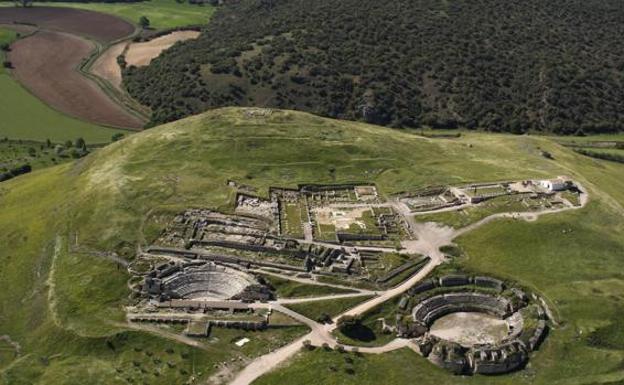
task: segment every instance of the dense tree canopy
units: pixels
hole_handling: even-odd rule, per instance
[[[519,2],[492,0],[398,0],[389,2],[374,0],[241,0],[229,2],[218,11],[199,39],[176,45],[146,68],[126,68],[123,79],[131,94],[154,110],[153,123],[170,121],[210,108],[231,105],[249,105],[299,109],[327,116],[402,127],[426,125],[448,128],[460,126],[497,131],[524,132],[531,130],[562,133],[618,131],[624,129],[624,27],[624,4],[619,0],[530,0]]]

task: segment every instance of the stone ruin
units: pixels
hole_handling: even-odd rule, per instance
[[[200,300],[225,300],[232,299],[253,301],[254,300],[268,300],[272,298],[272,294],[268,288],[257,281],[253,276],[236,269],[210,262],[195,261],[193,262],[171,262],[160,265],[146,275],[143,287],[143,294],[149,298],[156,299],[160,302],[176,299]]]
[[[407,311],[410,303],[416,302],[409,314],[409,319],[405,323],[405,316],[397,315],[397,326],[393,329],[387,326],[387,330],[395,330],[400,338],[416,338],[422,354],[435,364],[456,374],[499,374],[511,372],[523,368],[529,360],[530,353],[538,348],[548,332],[547,316],[542,306],[542,302],[536,295],[529,295],[523,290],[516,287],[508,288],[504,282],[495,278],[479,276],[451,275],[427,280],[409,290],[399,303],[399,310]],[[431,334],[429,329],[435,321],[446,315],[457,312],[484,313],[507,322],[509,330],[507,336],[496,343],[479,343],[468,345],[463,345],[457,342],[440,338]]]

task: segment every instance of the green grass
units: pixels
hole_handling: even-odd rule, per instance
[[[6,44],[10,44],[18,38],[18,34],[14,31],[4,28],[0,28],[0,46]],[[4,51],[0,50],[0,75],[6,73],[6,70],[2,64],[6,58]]]
[[[341,344],[348,345],[369,347],[370,346],[381,346],[390,342],[396,338],[396,333],[383,334],[380,318],[385,318],[386,322],[393,325],[395,321],[394,316],[401,297],[396,297],[388,301],[379,305],[365,313],[360,318],[360,326],[353,330],[348,330],[336,329],[333,333],[338,339]]]
[[[601,154],[608,154],[615,155],[624,156],[624,149],[612,148],[600,148],[589,147],[585,148],[582,148],[585,150]]]
[[[359,375],[331,371],[326,363],[334,353],[311,352],[308,367],[295,372],[298,361],[269,375],[276,379],[289,372],[288,381],[271,383],[306,384],[313,373],[316,384],[380,383],[398,385],[416,377],[420,383],[555,384],[606,382],[620,379],[624,349],[589,345],[585,336],[610,325],[624,310],[624,275],[620,272],[623,259],[624,165],[584,157],[545,138],[468,133],[455,140],[421,138],[410,133],[350,122],[333,121],[297,112],[275,111],[267,118],[250,120],[242,110],[228,107],[137,134],[107,146],[78,161],[37,171],[0,184],[0,282],[11,289],[0,291],[0,335],[6,334],[22,345],[24,358],[0,373],[0,384],[120,384],[136,358],[132,347],[143,343],[164,352],[168,346],[183,347],[158,334],[134,332],[118,321],[123,319],[123,305],[127,303],[126,272],[94,253],[114,252],[131,259],[142,238],[141,224],[151,212],[174,213],[189,207],[233,208],[233,190],[226,185],[228,179],[244,182],[266,196],[270,186],[296,187],[300,183],[337,183],[355,181],[376,183],[382,196],[423,186],[507,179],[526,179],[568,175],[590,190],[592,202],[583,210],[546,216],[536,222],[496,221],[458,240],[466,256],[456,260],[466,270],[512,279],[546,296],[560,323],[531,362],[530,369],[511,376],[463,378],[451,376],[408,351],[363,357],[355,370]],[[218,339],[205,356],[202,349],[193,349],[198,370],[211,370],[216,361],[234,358],[240,353],[228,341],[237,335],[215,333]],[[366,298],[312,302],[297,310],[315,319],[322,311],[336,315]],[[185,383],[184,375],[151,375],[161,366],[141,361],[149,384]],[[116,339],[128,333],[138,336],[111,354],[105,339]],[[249,354],[266,352],[271,334],[254,334],[257,342]],[[192,356],[176,365],[192,368]],[[541,149],[551,152],[556,160],[543,158]],[[281,344],[296,336],[280,336]],[[118,366],[125,372],[116,375]]]
[[[529,199],[525,199],[530,205],[528,206],[522,203],[521,198],[512,196],[503,196],[491,199],[474,206],[459,210],[441,212],[416,216],[415,219],[420,222],[436,222],[456,228],[464,227],[469,225],[494,214],[508,212],[526,212],[539,207],[539,203]]]
[[[305,209],[302,203],[296,202],[298,203],[285,203],[285,212],[287,220],[283,225],[285,225],[284,232],[289,236],[299,238],[303,238],[302,215],[302,211]]]
[[[5,172],[13,168],[28,164],[35,170],[71,161],[72,159],[68,157],[61,157],[57,155],[53,147],[48,148],[46,144],[34,142],[18,141],[5,141],[0,139],[0,173]]]
[[[457,379],[442,369],[433,366],[421,356],[410,350],[404,349],[380,355],[373,354],[369,355],[362,354],[330,352],[318,348],[312,351],[305,351],[301,353],[285,368],[270,373],[253,382],[253,385],[271,385],[275,384],[290,385],[311,385],[315,384],[334,385],[346,385],[409,384],[413,383],[424,384],[448,384],[452,381],[459,381],[469,382],[469,378]]]
[[[19,139],[25,140],[42,141],[49,139],[54,142],[63,142],[67,140],[74,140],[79,137],[83,138],[89,143],[109,143],[113,134],[122,133],[129,135],[130,131],[108,128],[78,120],[65,115],[49,107],[27,91],[6,73],[0,75],[0,117],[0,138]]]
[[[111,14],[127,20],[136,25],[141,16],[146,16],[150,21],[150,27],[157,29],[167,29],[195,25],[203,25],[207,24],[215,9],[212,5],[194,5],[186,2],[180,3],[174,0],[148,0],[148,1],[129,3],[63,3],[45,4],[51,6],[59,6],[83,9]]]
[[[312,285],[293,281],[270,275],[262,275],[274,288],[278,298],[299,298],[321,296],[336,294],[354,293],[354,290],[342,289],[334,287],[322,285]]]
[[[310,319],[315,320],[319,319],[321,315],[326,314],[332,317],[336,316],[373,297],[371,296],[360,296],[358,297],[346,298],[308,302],[304,303],[286,305],[288,308],[305,316]]]

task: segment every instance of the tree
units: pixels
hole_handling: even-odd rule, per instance
[[[14,1],[16,6],[30,7],[32,5],[33,1],[34,0],[16,0]]]
[[[74,145],[75,148],[83,149],[86,148],[86,144],[85,140],[81,137],[80,137],[76,139]]]
[[[150,24],[150,20],[145,16],[141,16],[139,20],[139,25],[144,29],[145,29],[149,28]]]

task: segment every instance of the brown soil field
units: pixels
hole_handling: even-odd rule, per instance
[[[111,46],[98,57],[91,67],[90,72],[106,80],[117,89],[121,90],[122,78],[121,69],[117,62],[117,57],[122,54],[128,43],[126,42],[122,42]]]
[[[90,11],[65,8],[58,8],[37,6],[29,8],[5,7],[0,7],[0,24],[25,23],[34,24],[43,29],[55,30],[89,37],[102,42],[108,42],[116,40],[129,35],[134,31],[135,27],[129,23],[119,18],[109,15]]]
[[[13,24],[4,24],[0,23],[0,27],[3,28],[9,29],[19,33],[23,35],[27,35],[32,33],[36,31],[37,29],[36,27],[27,25]]]
[[[134,43],[130,45],[126,54],[126,61],[128,65],[141,66],[145,66],[150,64],[151,60],[157,57],[165,50],[171,47],[177,42],[197,38],[200,34],[200,32],[194,31],[176,31],[171,33],[146,42]]]
[[[93,43],[83,38],[66,33],[47,31],[40,31],[29,37],[19,40],[13,44],[9,57],[14,67],[12,73],[22,84],[43,101],[54,108],[74,117],[104,125],[127,128],[142,128],[143,122],[113,101],[92,81],[84,76],[77,70],[83,58],[87,57],[94,48]]]
[[[117,62],[117,57],[122,54],[128,45],[128,49],[125,56],[128,65],[143,66],[148,65],[152,59],[156,58],[165,50],[169,48],[177,42],[197,38],[200,33],[196,31],[176,31],[171,33],[146,42],[134,43],[122,42],[109,47],[93,64],[91,68],[92,73],[108,81],[117,89],[122,90],[122,78],[121,69]]]

